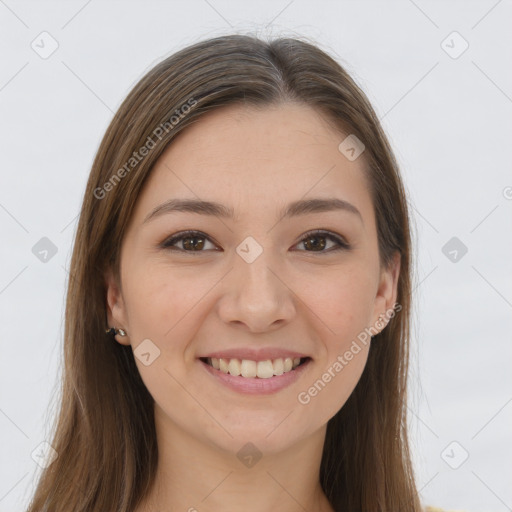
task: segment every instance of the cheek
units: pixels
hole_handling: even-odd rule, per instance
[[[367,267],[354,266],[350,269],[342,269],[338,272],[332,272],[328,279],[317,279],[315,289],[311,283],[305,284],[303,291],[307,290],[309,298],[308,306],[317,314],[327,328],[322,340],[325,351],[317,371],[297,397],[297,401],[309,410],[307,416],[317,423],[321,419],[326,422],[342,408],[357,384],[366,365],[370,343],[370,336],[364,331],[369,325],[373,309],[374,291],[373,278]]]
[[[359,381],[366,364],[369,348],[369,343],[363,343],[356,341],[351,340],[339,344],[338,350],[329,353],[329,358],[325,365],[318,372],[313,380],[309,383],[309,387],[303,389],[297,396],[297,401],[305,408],[305,417],[315,424],[325,423],[330,419],[343,407]]]
[[[171,349],[178,348],[175,343],[168,343],[172,339],[184,339],[177,334],[184,329],[194,308],[207,293],[212,284],[206,279],[199,279],[189,268],[179,271],[153,264],[154,265],[142,265],[127,278],[126,297],[126,306],[131,329],[136,338],[142,339],[153,336],[157,340]],[[197,325],[197,320],[193,325]]]
[[[375,297],[374,288],[374,278],[367,268],[359,264],[331,269],[322,274],[314,273],[303,273],[296,281],[302,284],[296,288],[302,300],[309,308],[324,324],[329,334],[330,343],[335,349],[340,341],[355,336],[368,325],[371,319]]]

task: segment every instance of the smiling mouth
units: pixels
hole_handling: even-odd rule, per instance
[[[281,375],[293,371],[298,367],[303,365],[310,361],[311,357],[299,358],[279,358],[271,360],[257,361],[233,358],[228,359],[218,358],[201,357],[200,360],[204,363],[223,373],[246,378],[253,378],[266,379]]]

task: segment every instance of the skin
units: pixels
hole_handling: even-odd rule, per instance
[[[121,257],[121,283],[106,274],[109,325],[126,329],[127,337],[116,336],[117,342],[135,347],[149,338],[161,353],[148,367],[135,357],[142,379],[155,400],[155,419],[160,460],[151,493],[136,512],[161,510],[206,511],[332,511],[319,482],[319,469],[327,422],[341,408],[357,384],[366,363],[369,343],[306,405],[297,400],[298,393],[308,390],[365,329],[374,325],[396,302],[399,259],[388,269],[380,268],[374,209],[363,171],[363,156],[351,162],[337,149],[344,136],[309,106],[287,103],[261,109],[244,106],[231,106],[211,112],[180,134],[161,156],[139,198],[122,246]],[[219,349],[260,346],[289,348],[308,355],[312,360],[297,382],[271,395],[244,395],[213,380],[197,357]],[[236,220],[185,212],[165,214],[144,224],[143,219],[157,206],[171,198],[190,198],[216,201],[236,210]],[[278,211],[292,201],[314,197],[336,197],[352,203],[362,216],[338,210],[279,220]],[[331,251],[337,244],[321,234],[315,241],[329,244],[321,252],[304,243],[304,234],[311,229],[325,229],[341,236],[352,246],[350,250]],[[175,244],[182,252],[158,247],[173,234],[191,228],[209,236],[198,240],[200,249],[186,249],[186,239]],[[264,249],[256,260],[249,264],[237,254],[236,247],[249,235]],[[252,468],[245,467],[235,454],[249,441],[264,455]]]

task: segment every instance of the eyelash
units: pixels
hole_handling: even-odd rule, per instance
[[[312,230],[304,234],[301,240],[296,245],[305,241],[311,237],[321,237],[332,240],[338,244],[338,247],[337,247],[322,251],[299,251],[301,252],[320,253],[318,254],[336,252],[343,250],[347,251],[351,249],[351,246],[341,237],[331,232],[318,229],[316,230]],[[213,243],[209,237],[200,231],[188,230],[175,234],[160,244],[160,248],[167,249],[184,253],[190,253],[195,254],[205,252],[204,250],[192,251],[188,251],[180,248],[172,247],[175,243],[188,238],[203,238]]]

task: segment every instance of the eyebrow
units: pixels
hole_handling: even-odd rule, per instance
[[[177,212],[185,212],[231,219],[235,219],[235,214],[233,209],[217,202],[192,199],[178,199],[174,198],[163,203],[154,208],[144,219],[143,224],[162,215]],[[363,222],[362,216],[359,210],[352,204],[344,200],[337,198],[311,198],[313,199],[300,200],[293,202],[286,206],[280,213],[279,218],[290,218],[313,213],[317,213],[333,211],[345,211],[356,215]]]

